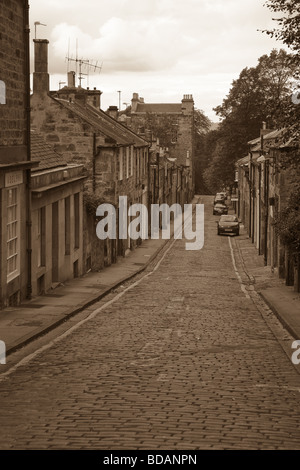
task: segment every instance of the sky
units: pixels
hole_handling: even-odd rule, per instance
[[[100,89],[103,93],[101,97],[101,108],[105,111],[111,105],[118,106],[122,110],[131,103],[132,93],[137,93],[148,103],[180,103],[185,93],[193,95],[195,107],[202,110],[214,123],[219,120],[212,108],[220,105],[229,92],[232,82],[245,67],[255,67],[259,57],[284,46],[259,30],[274,28],[277,22],[271,20],[275,15],[264,5],[265,0],[54,0],[48,2],[42,0],[29,0],[31,39],[49,39],[49,59],[50,89],[55,90],[65,85],[68,71],[79,69],[76,57],[98,67],[82,67],[83,77],[81,86]],[[33,71],[33,44],[31,40],[31,71]],[[45,25],[34,25],[35,21]],[[76,85],[79,85],[77,72]]]

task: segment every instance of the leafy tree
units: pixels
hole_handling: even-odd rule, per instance
[[[195,140],[195,189],[196,193],[201,194],[210,194],[214,192],[210,185],[207,184],[207,178],[205,178],[205,172],[210,163],[217,139],[218,133],[216,130],[209,130],[208,132],[204,132],[198,135]]]
[[[295,85],[292,95],[289,98],[286,103],[283,119],[290,138],[291,136],[295,141],[299,142],[300,136],[300,86],[299,82],[300,78],[300,4],[299,0],[267,0],[265,4],[269,9],[279,15],[278,18],[274,18],[278,27],[271,30],[262,31],[287,45],[292,52],[291,59],[290,59],[294,66],[293,75],[294,79],[298,81]],[[298,156],[298,163],[300,163],[300,159]]]
[[[210,120],[205,114],[202,110],[195,108],[194,113],[194,129],[197,137],[198,136],[202,136],[207,132],[208,132],[212,124]]]
[[[299,63],[300,59],[299,55],[300,47],[300,4],[299,0],[267,0],[265,4],[271,11],[282,14],[278,18],[274,19],[278,24],[278,28],[274,28],[273,30],[265,30],[265,32],[272,37],[274,37],[278,40],[280,40],[296,53],[295,58]]]
[[[176,121],[176,117],[166,114],[158,115],[154,113],[149,113],[149,111],[146,115],[145,124],[144,123],[145,128],[151,133],[154,138],[159,138],[160,145],[163,147],[171,147],[172,143],[172,139],[174,127],[177,123]],[[194,111],[194,128],[195,138],[200,137],[210,128],[211,122],[202,110],[196,109]]]
[[[300,254],[300,184],[295,185],[288,199],[287,204],[284,209],[280,211],[274,223],[275,229],[281,240],[284,245],[288,246],[291,252]]]
[[[161,147],[170,147],[172,143],[172,127],[174,123],[174,119],[169,115],[163,114],[159,116],[153,113],[147,112],[144,125],[149,134],[151,134],[152,138],[159,138],[159,142]]]
[[[202,110],[195,109],[194,116],[194,137],[195,159],[195,189],[196,193],[202,194],[206,194],[210,192],[205,183],[203,177],[204,171],[207,166],[207,134],[211,127],[212,123]]]
[[[226,118],[229,123],[239,123],[243,128],[247,129],[246,133],[249,134],[257,133],[263,120],[267,122],[269,128],[276,128],[281,122],[286,102],[286,97],[290,97],[293,84],[293,73],[295,68],[290,55],[282,49],[278,51],[274,49],[270,54],[261,56],[258,60],[258,65],[255,67],[243,69],[238,79],[233,81],[232,86],[228,95],[223,101],[222,105],[215,108],[216,113],[222,118]]]
[[[215,138],[215,145],[211,150],[210,161],[205,172],[206,185],[212,190],[217,190],[231,182],[234,171],[234,165],[237,160],[247,154],[249,141],[259,136],[262,122],[266,122],[269,129],[274,129],[282,126],[286,114],[291,93],[294,64],[291,60],[291,56],[283,50],[273,50],[270,55],[264,55],[259,58],[257,67],[243,69],[238,78],[232,82],[232,86],[227,97],[223,101],[215,110],[222,120]]]

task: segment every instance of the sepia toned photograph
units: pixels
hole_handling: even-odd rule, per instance
[[[97,469],[109,466],[146,467],[153,465],[200,465],[203,451],[300,450],[300,0],[51,0],[0,0],[0,451],[49,451],[49,459],[58,451],[90,451]]]

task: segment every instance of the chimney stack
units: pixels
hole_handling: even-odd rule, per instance
[[[131,101],[131,110],[132,112],[136,112],[138,103],[139,103],[139,97],[138,93],[133,93],[133,97]]]
[[[193,96],[190,94],[185,94],[184,96],[183,94],[182,104],[181,106],[182,112],[184,115],[193,114],[194,108],[194,103]]]
[[[118,107],[116,106],[110,106],[107,111],[107,113],[108,115],[116,120],[117,120],[118,116]]]
[[[35,58],[34,62],[33,85],[33,93],[49,93],[49,85],[48,62],[48,47],[49,41],[45,39],[33,39],[34,45],[34,58]]]
[[[68,74],[68,87],[74,88],[75,86],[75,72],[73,71],[69,71]]]

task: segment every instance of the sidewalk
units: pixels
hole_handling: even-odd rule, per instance
[[[0,310],[0,340],[6,344],[6,356],[51,330],[66,320],[99,300],[116,288],[146,268],[169,240],[163,239],[149,239],[143,241],[141,245],[134,250],[129,252],[124,258],[118,258],[117,263],[105,268],[99,272],[90,272],[78,278],[67,281],[46,294],[26,301],[15,307],[10,307]],[[199,196],[195,196],[192,203],[196,204],[199,200]],[[174,228],[171,222],[170,232],[172,237]]]
[[[127,280],[143,270],[164,246],[168,240],[154,240],[150,239],[142,242],[140,246],[123,258],[119,258],[117,262],[99,272],[90,272],[81,277],[65,282],[49,293],[24,302],[16,307],[10,307],[0,310],[0,340],[5,342],[7,355],[54,328],[64,321],[100,299]]]
[[[242,225],[241,227],[240,236],[235,238],[236,244],[244,266],[245,271],[249,276],[251,282],[256,290],[285,327],[295,339],[300,339],[300,294],[294,291],[294,288],[285,285],[285,280],[279,278],[277,273],[272,271],[271,266],[265,266],[263,256],[258,255],[258,251],[248,236]]]

